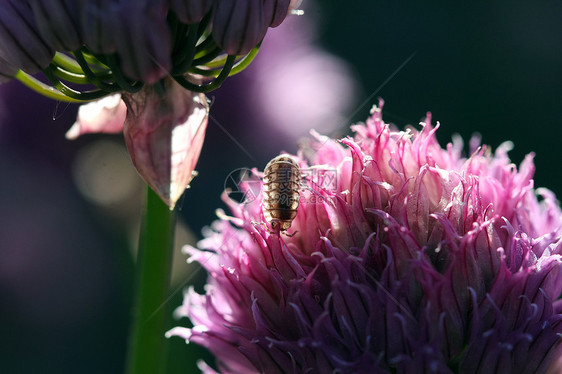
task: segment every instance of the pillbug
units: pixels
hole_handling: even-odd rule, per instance
[[[279,155],[271,160],[266,166],[264,171],[263,208],[263,213],[267,221],[274,231],[278,227],[283,232],[289,229],[293,220],[297,216],[300,196],[299,192],[301,179],[301,174],[300,169],[297,163],[291,156],[285,155]]]

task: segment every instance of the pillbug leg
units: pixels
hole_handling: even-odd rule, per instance
[[[268,226],[264,223],[266,222],[251,221],[251,224],[254,226],[266,226],[266,227]]]
[[[288,234],[287,231],[283,231],[283,235],[284,234],[289,237],[293,237],[294,235],[298,233],[298,230],[294,231],[292,234]]]
[[[269,227],[267,223],[265,222],[263,222],[251,221],[251,224],[255,226],[263,226],[268,233],[273,234],[279,234],[279,227],[281,227],[277,225],[278,221],[274,220],[271,223],[271,230]]]
[[[274,232],[270,230],[267,224],[268,223],[263,222],[251,221],[251,224],[255,226],[263,226],[268,233],[273,234],[274,234]]]
[[[272,231],[268,229],[268,230],[270,234],[277,234],[279,235],[281,231],[280,232],[281,225],[279,221],[275,219],[273,219],[270,223]]]

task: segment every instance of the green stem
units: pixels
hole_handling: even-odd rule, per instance
[[[247,67],[248,67],[255,57],[259,51],[261,43],[251,50],[249,54],[245,56],[239,61],[235,63],[229,74],[229,76],[235,75],[243,71]],[[205,76],[209,76],[216,77],[220,74],[220,70],[206,70],[196,67],[189,68],[189,72]]]
[[[73,99],[81,101],[90,101],[97,100],[107,95],[107,92],[98,89],[84,92],[78,91],[68,86],[61,82],[54,72],[56,68],[55,64],[51,64],[48,68],[43,69],[43,73],[46,77],[56,89],[65,95]]]
[[[53,87],[45,84],[32,76],[26,73],[21,70],[19,70],[14,77],[29,88],[42,95],[53,99],[65,102],[76,103],[84,103],[84,101],[71,98],[65,95]]]
[[[183,43],[182,47],[179,51],[174,57],[174,61],[178,61],[177,65],[172,69],[172,75],[183,74],[192,64],[195,53],[195,48],[198,38],[197,29],[197,25],[190,25],[188,28],[187,38],[185,38],[185,43]]]
[[[166,206],[155,192],[148,188],[147,201],[142,223],[137,264],[135,306],[129,344],[127,374],[155,373],[161,373],[165,365],[164,337],[168,313],[166,302],[169,287],[173,250],[173,238],[175,222],[175,214]]]
[[[217,45],[216,44],[213,38],[209,35],[200,43],[196,46],[196,53],[195,57],[198,58],[206,54],[210,50],[215,49],[213,48]]]
[[[91,70],[88,64],[82,51],[80,49],[74,52],[77,62],[86,76],[90,82],[100,89],[104,90],[108,92],[114,92],[119,90],[119,85],[107,83],[102,80],[112,79],[110,73],[101,74],[98,76],[95,72]]]
[[[212,50],[211,50],[206,54],[193,60],[192,66],[202,65],[208,63],[213,60],[221,54],[222,52],[221,48],[217,46]]]
[[[228,76],[236,60],[236,56],[232,55],[229,55],[224,66],[222,70],[216,79],[206,84],[200,85],[195,84],[189,81],[183,76],[173,76],[176,82],[188,90],[195,92],[202,92],[204,93],[212,91],[220,87],[224,81]]]
[[[68,56],[59,52],[56,52],[53,58],[52,62],[56,65],[60,67],[69,72],[77,74],[83,74],[83,71],[80,66],[75,60]]]
[[[79,74],[68,71],[57,65],[53,64],[53,72],[57,77],[66,81],[78,84],[89,84],[90,82],[86,76],[82,74]]]
[[[117,54],[112,54],[107,56],[107,61],[105,61],[111,69],[115,82],[119,85],[121,89],[126,91],[130,93],[135,93],[139,91],[142,87],[144,83],[140,82],[132,82],[127,79],[119,67],[119,63],[117,59]]]

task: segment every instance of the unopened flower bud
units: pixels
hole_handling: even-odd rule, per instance
[[[144,84],[153,84],[170,76],[186,89],[195,92],[208,92],[218,88],[230,75],[243,69],[251,63],[269,27],[278,26],[298,2],[287,0],[170,0],[163,1],[143,0],[86,0],[82,1],[64,0],[2,0],[0,7],[0,84],[14,77],[37,92],[58,100],[73,102],[89,102],[117,92],[137,93]],[[46,84],[31,76],[41,71],[50,83]],[[212,83],[205,79],[194,85],[193,80],[202,75],[208,76]]]
[[[107,54],[115,52],[115,33],[118,31],[111,27],[113,18],[112,14],[115,8],[115,0],[101,0],[94,2],[78,2],[79,12],[78,17],[72,21],[78,23],[82,32],[85,44],[91,52],[101,54]]]
[[[2,56],[3,52],[0,48],[0,84],[7,82],[15,75],[18,69],[14,66],[8,62],[7,63],[6,59]]]

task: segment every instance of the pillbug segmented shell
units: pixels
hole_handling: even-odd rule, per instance
[[[271,160],[266,166],[264,171],[263,206],[263,213],[268,223],[275,229],[279,226],[281,231],[285,231],[291,227],[291,224],[297,214],[299,203],[300,195],[299,191],[300,187],[301,175],[300,169],[296,161],[290,155],[279,155]]]

